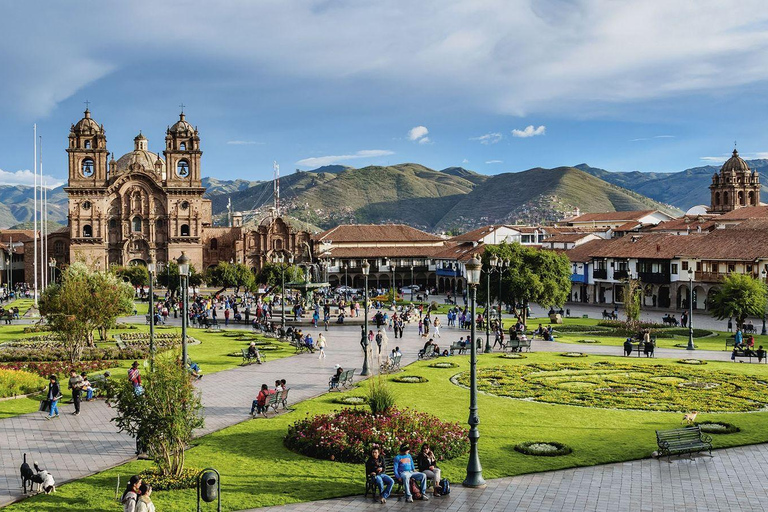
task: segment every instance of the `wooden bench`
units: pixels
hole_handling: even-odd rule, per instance
[[[344,370],[339,376],[338,382],[334,382],[333,376],[329,381],[329,391],[336,389],[340,391],[342,387],[351,387],[356,369],[354,368],[349,370]]]
[[[527,339],[523,340],[517,339],[509,339],[504,346],[505,350],[512,352],[522,352],[523,349],[527,349],[528,352],[530,352],[531,344],[531,340]]]
[[[758,356],[757,351],[747,348],[737,349],[732,352],[732,359],[735,360],[735,358],[748,358],[750,363],[752,358],[758,358],[758,362],[764,362],[768,363],[768,359],[764,353],[761,358]]]
[[[115,343],[116,343],[117,348],[120,350],[126,350],[127,348],[127,346],[125,342],[120,339],[117,339]]]
[[[699,426],[693,426],[684,428],[662,431],[656,431],[659,457],[667,456],[669,460],[672,455],[690,454],[708,451],[710,456],[712,448],[711,437],[702,433]]]
[[[281,404],[285,410],[287,407],[287,398],[289,389],[284,389],[283,391],[277,392],[272,393],[269,395],[264,408],[262,412],[263,416],[266,417],[271,407],[275,415],[276,415]]]
[[[395,494],[404,494],[404,490],[402,485],[402,481],[398,481],[395,477],[393,459],[392,457],[384,457],[384,473],[392,478],[395,482],[392,493]],[[375,478],[368,474],[366,474],[365,492],[364,497],[367,497],[370,492],[374,500],[376,499],[376,494],[379,490]]]
[[[725,351],[729,350],[729,347],[734,347],[735,345],[735,336],[730,336],[726,338],[725,343]]]
[[[458,351],[459,355],[464,354],[469,347],[469,343],[462,344],[458,342],[455,342],[451,344],[450,349],[450,354],[453,355],[454,351]]]

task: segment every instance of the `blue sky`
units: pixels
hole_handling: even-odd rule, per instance
[[[617,171],[673,171],[723,161],[735,142],[745,158],[768,156],[768,11],[760,1],[743,0],[735,7],[723,1],[473,0],[312,0],[84,2],[6,2],[0,22],[0,113],[0,183],[31,183],[33,122],[44,139],[44,166],[52,184],[66,180],[66,139],[70,125],[79,119],[88,99],[95,119],[107,128],[108,148],[119,156],[131,150],[133,137],[142,129],[154,151],[161,149],[165,128],[176,120],[183,101],[188,120],[200,128],[204,175],[225,179],[270,179],[273,160],[279,161],[283,174],[330,163],[358,166],[417,162],[433,168],[461,166],[487,174],[582,163]]]

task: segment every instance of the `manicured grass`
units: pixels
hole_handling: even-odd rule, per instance
[[[655,430],[679,427],[683,414],[579,407],[530,402],[483,394],[479,397],[480,433],[479,448],[485,479],[526,473],[644,458],[656,449]],[[337,393],[298,404],[293,411],[274,418],[248,421],[199,439],[187,453],[187,465],[200,467],[213,466],[221,471],[223,510],[236,510],[363,493],[363,466],[316,460],[298,455],[283,448],[282,439],[289,424],[307,414],[325,413],[345,406],[332,403]],[[468,369],[468,356],[456,356],[449,360],[460,364],[459,368],[431,368],[430,361],[411,364],[401,375],[422,375],[430,381],[422,384],[392,384],[399,406],[407,406],[437,415],[443,420],[467,423],[469,391],[450,383],[450,377]],[[104,510],[112,498],[117,475],[121,474],[121,482],[151,463],[132,462],[118,468],[60,487],[55,496],[39,496],[8,507],[13,511],[39,511],[44,505],[50,510]],[[700,414],[698,420],[717,420],[735,424],[743,430],[738,434],[712,436],[716,448],[768,441],[768,412],[750,413]],[[574,453],[561,457],[532,457],[514,451],[514,445],[527,441],[557,441],[572,447]],[[155,492],[152,497],[160,511],[185,511],[194,508],[195,492],[189,491]],[[532,353],[524,360],[504,360],[497,354],[480,356],[479,367],[544,363],[569,363],[567,359],[548,353]],[[711,362],[702,368],[715,372],[762,375],[765,369],[756,365]],[[446,477],[460,483],[465,473],[467,458],[463,457],[440,463]],[[612,361],[626,363],[626,358],[589,356],[578,362]],[[631,361],[639,367],[648,364],[678,365],[672,360],[647,360]],[[347,394],[360,395],[365,389],[353,389]]]
[[[240,340],[236,337],[225,336],[226,330],[210,332],[198,329],[188,329],[188,336],[200,340],[201,344],[189,345],[188,350],[189,357],[201,366],[203,374],[209,374],[233,368],[242,363],[241,355],[230,357],[229,353],[240,353],[240,349],[248,346],[249,341]],[[33,399],[20,399],[0,401],[0,418],[9,417],[38,411],[40,397]],[[23,325],[0,326],[0,342],[48,333],[39,333],[23,334]],[[295,354],[293,347],[286,343],[273,341],[280,348],[263,352],[269,360],[290,356]],[[121,360],[117,366],[109,369],[113,375],[125,375],[133,360]],[[118,329],[110,331],[110,335],[122,333],[148,332],[149,327],[145,325],[132,330]],[[180,327],[171,327],[157,326],[157,333],[174,332],[180,333]],[[248,337],[258,337],[248,331],[243,330],[242,335]],[[98,342],[97,346],[114,345],[110,342]],[[69,375],[60,375],[60,382],[64,383]],[[67,397],[66,386],[62,386],[62,390]],[[273,340],[262,336],[257,336],[262,339]],[[102,374],[104,370],[95,373]]]

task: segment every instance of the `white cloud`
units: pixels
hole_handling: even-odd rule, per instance
[[[514,129],[512,131],[512,136],[518,138],[527,138],[541,135],[545,135],[546,131],[546,127],[543,125],[539,126],[535,129],[533,125],[530,125],[523,129],[524,130]]]
[[[700,160],[710,163],[722,163],[726,161],[729,157],[730,156],[703,156],[705,157],[700,157]]]
[[[317,157],[311,157],[300,160],[295,164],[307,167],[317,167],[334,164],[344,161],[365,158],[375,158],[394,154],[394,152],[389,150],[361,150],[353,154],[341,155],[333,155]]]
[[[501,160],[491,160],[484,162],[487,164],[499,164],[504,162]]]
[[[226,142],[226,144],[231,145],[265,145],[263,144],[265,143],[261,142],[246,140],[231,140]]]
[[[465,159],[462,160],[462,164],[467,164],[471,162],[469,160],[465,158]]]
[[[484,145],[490,145],[495,144],[502,140],[503,137],[501,133],[494,132],[496,133],[488,133],[484,135],[477,137],[473,137],[468,140],[478,141]]]
[[[0,169],[0,185],[21,185],[34,186],[35,180],[33,172],[28,170],[21,170],[13,172],[10,172]],[[47,188],[55,188],[66,183],[62,180],[48,175],[43,175],[43,180],[47,181]],[[40,179],[40,176],[38,176],[38,183]]]
[[[428,136],[429,130],[424,126],[417,126],[408,131],[408,136],[409,140],[421,143],[425,143],[423,139],[426,139],[426,143],[430,142]]]
[[[647,141],[657,139],[666,139],[677,138],[673,135],[656,135],[658,136],[648,137],[638,138],[634,139],[630,139],[629,142]]]
[[[430,138],[428,137],[423,137],[419,139],[418,138],[418,143],[421,144],[428,144],[432,142]]]

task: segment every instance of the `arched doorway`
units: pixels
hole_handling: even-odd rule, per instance
[[[678,287],[677,294],[676,309],[679,310],[688,308],[689,292],[689,287],[686,285],[682,285]]]
[[[706,291],[702,286],[694,286],[694,291],[693,310],[706,310],[706,300],[707,296]]]
[[[670,288],[667,284],[659,287],[657,295],[657,306],[661,308],[669,308],[671,299],[670,298]]]

